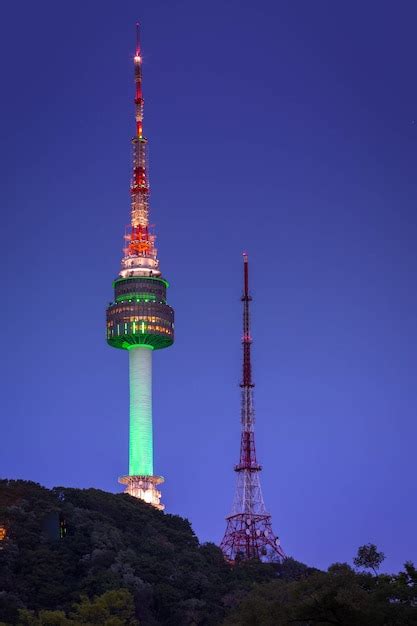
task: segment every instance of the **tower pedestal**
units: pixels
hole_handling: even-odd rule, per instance
[[[133,476],[127,475],[119,478],[119,483],[126,485],[125,492],[132,496],[140,499],[162,511],[166,507],[160,502],[161,496],[161,492],[155,487],[164,482],[164,478],[160,476]]]

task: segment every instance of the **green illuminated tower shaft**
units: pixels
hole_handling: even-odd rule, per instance
[[[129,476],[141,475],[153,476],[153,445],[152,412],[152,346],[138,346],[129,350],[130,411],[130,427],[129,438],[132,443],[129,450]]]
[[[126,244],[119,274],[114,283],[114,301],[107,307],[107,342],[113,347],[129,351],[130,410],[129,447],[129,474],[120,478],[120,482],[126,485],[126,492],[147,502],[159,509],[165,508],[160,502],[161,494],[156,487],[164,481],[162,477],[154,475],[153,464],[152,385],[152,352],[170,346],[174,340],[174,311],[166,302],[167,281],[161,276],[154,237],[149,228],[149,188],[147,166],[147,140],[143,135],[142,59],[140,50],[139,35],[137,30],[137,44],[134,58],[136,134],[132,141],[133,149],[133,173],[131,185],[131,222],[125,238]]]

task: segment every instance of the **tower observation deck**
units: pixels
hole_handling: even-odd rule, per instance
[[[149,225],[149,189],[147,159],[147,140],[143,135],[143,124],[144,102],[142,90],[142,59],[138,25],[134,59],[135,99],[134,97],[136,130],[132,143],[133,149],[133,174],[130,188],[131,200],[131,220],[126,233],[120,272],[114,282],[114,301],[107,307],[107,341],[110,346],[129,351],[130,413],[129,440],[129,474],[118,479],[125,486],[126,492],[147,502],[159,509],[165,508],[160,502],[161,494],[157,487],[165,479],[154,474],[153,459],[152,391],[152,351],[169,347],[174,342],[174,310],[167,304],[166,295],[168,283],[161,275],[154,236]]]

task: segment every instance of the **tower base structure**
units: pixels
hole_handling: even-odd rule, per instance
[[[227,522],[226,531],[222,542],[220,546],[226,559],[231,563],[241,560],[252,559],[256,559],[268,562],[280,562],[286,557],[280,545],[280,541],[273,532],[271,522],[271,518],[270,514],[258,515],[240,513],[226,518]]]
[[[164,478],[161,476],[135,476],[127,475],[119,478],[119,483],[126,485],[124,492],[132,496],[140,499],[149,504],[150,504],[160,511],[164,510],[164,505],[160,502],[161,496],[161,492],[155,487],[164,482]]]

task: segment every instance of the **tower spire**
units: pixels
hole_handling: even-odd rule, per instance
[[[239,559],[282,560],[285,556],[279,540],[272,530],[271,517],[266,510],[261,489],[259,475],[262,468],[257,462],[255,446],[253,388],[251,360],[250,303],[252,299],[249,290],[249,268],[248,255],[244,252],[243,259],[243,294],[241,299],[243,304],[243,329],[242,344],[243,352],[241,392],[241,438],[239,463],[234,467],[237,474],[237,485],[231,514],[226,517],[227,523],[226,531],[220,546],[227,560],[233,562]]]
[[[242,390],[241,407],[241,421],[242,425],[241,440],[240,460],[236,468],[252,470],[260,470],[261,468],[256,461],[256,457],[254,433],[254,421],[253,392],[254,384],[252,380],[251,351],[252,341],[250,327],[250,302],[253,300],[249,293],[249,265],[247,253],[243,253],[243,294],[241,298],[243,305],[243,324],[242,347],[243,351],[242,382],[239,384]]]
[[[136,45],[134,59],[135,94],[135,100],[134,98],[135,106],[136,130],[136,135],[138,138],[142,138],[143,130],[143,103],[144,105],[142,90],[142,61],[140,41],[140,32],[139,21],[136,24]]]
[[[125,237],[126,242],[120,275],[124,277],[131,276],[160,276],[159,263],[157,256],[157,250],[155,246],[155,235],[151,233],[149,225],[149,183],[147,167],[147,141],[143,133],[144,111],[144,103],[142,81],[142,54],[140,40],[140,30],[139,23],[136,23],[136,38],[135,53],[133,58],[134,64],[134,71],[135,93],[134,99],[135,111],[135,135],[132,140],[133,152],[133,169],[130,189],[131,197],[131,222]]]
[[[251,345],[252,341],[250,333],[250,317],[249,304],[252,299],[249,293],[249,265],[247,252],[243,253],[244,269],[244,281],[243,294],[241,299],[243,303],[243,336],[242,340],[243,344],[243,374],[241,387],[254,387],[252,380],[251,357]]]
[[[136,49],[135,56],[140,56],[140,23],[138,22],[136,22]]]

